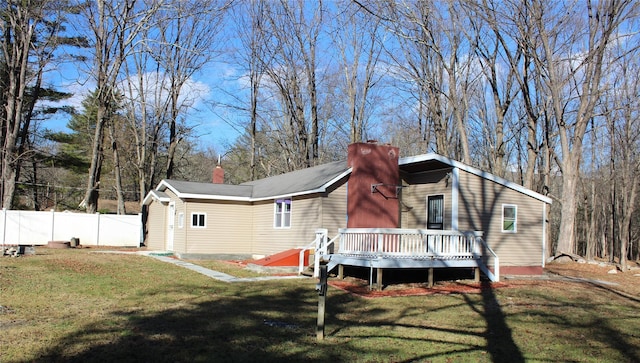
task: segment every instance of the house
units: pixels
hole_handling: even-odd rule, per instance
[[[370,142],[349,144],[347,159],[238,185],[221,184],[222,168],[213,171],[215,183],[198,183],[164,179],[144,200],[147,210],[145,244],[151,249],[172,251],[179,258],[258,258],[307,245],[314,240],[317,230],[325,231],[325,245],[317,248],[321,254],[329,254],[326,243],[334,243],[333,265],[349,265],[385,268],[483,267],[486,274],[499,270],[508,274],[541,274],[545,261],[546,216],[551,200],[547,197],[499,177],[434,153],[401,158],[397,147]]]

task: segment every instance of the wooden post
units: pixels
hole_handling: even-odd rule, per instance
[[[383,273],[383,269],[381,268],[377,268],[377,281],[376,279],[377,289],[379,291],[381,291],[383,286],[382,283]]]
[[[325,318],[326,301],[327,285],[327,266],[323,264],[324,265],[320,265],[320,280],[318,285],[316,285],[316,289],[319,295],[318,309],[317,328],[316,330],[317,340],[324,340]]]
[[[475,282],[480,282],[480,268],[476,267],[474,269],[474,278]]]
[[[340,264],[339,266],[338,264],[338,278],[340,279],[344,279],[344,265]]]
[[[429,268],[428,271],[428,287],[431,288],[433,287],[434,283],[434,273],[433,268]]]

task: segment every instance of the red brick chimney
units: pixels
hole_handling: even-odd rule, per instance
[[[220,163],[220,159],[219,157],[218,164],[213,171],[212,176],[212,182],[215,184],[223,184],[224,182],[224,170],[221,166]]]
[[[352,168],[348,183],[348,202],[347,209],[348,217],[347,228],[399,228],[399,204],[397,192],[397,186],[400,182],[398,162],[399,156],[399,148],[388,145],[382,145],[373,140],[366,143],[356,143],[348,145],[348,166]]]

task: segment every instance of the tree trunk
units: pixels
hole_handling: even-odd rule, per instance
[[[104,128],[106,120],[106,115],[108,106],[104,105],[102,100],[104,91],[98,93],[98,102],[100,103],[97,110],[96,123],[93,143],[92,148],[92,155],[85,196],[81,204],[85,209],[87,213],[92,214],[97,212],[98,208],[99,190],[103,157]]]
[[[577,200],[576,191],[579,173],[571,157],[567,157],[564,163],[562,186],[562,200],[561,213],[562,217],[560,225],[556,254],[575,254],[575,225],[577,206]]]
[[[115,181],[115,185],[117,200],[117,214],[122,215],[126,214],[124,195],[122,186],[121,169],[119,157],[118,146],[114,130],[114,121],[112,120],[109,124],[109,133],[111,144],[113,156],[114,167]]]

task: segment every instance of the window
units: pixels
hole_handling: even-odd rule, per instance
[[[275,201],[275,205],[274,228],[287,228],[291,226],[291,199],[279,199]]]
[[[184,226],[184,213],[180,212],[179,214],[178,212],[178,228],[183,228]]]
[[[192,213],[191,216],[191,227],[196,228],[205,228],[206,226],[206,214],[204,213]]]
[[[437,229],[441,230],[444,229],[444,195],[435,195],[427,197],[427,229]]]
[[[517,205],[508,205],[506,204],[502,206],[502,232],[510,232],[514,233],[517,232]]]

